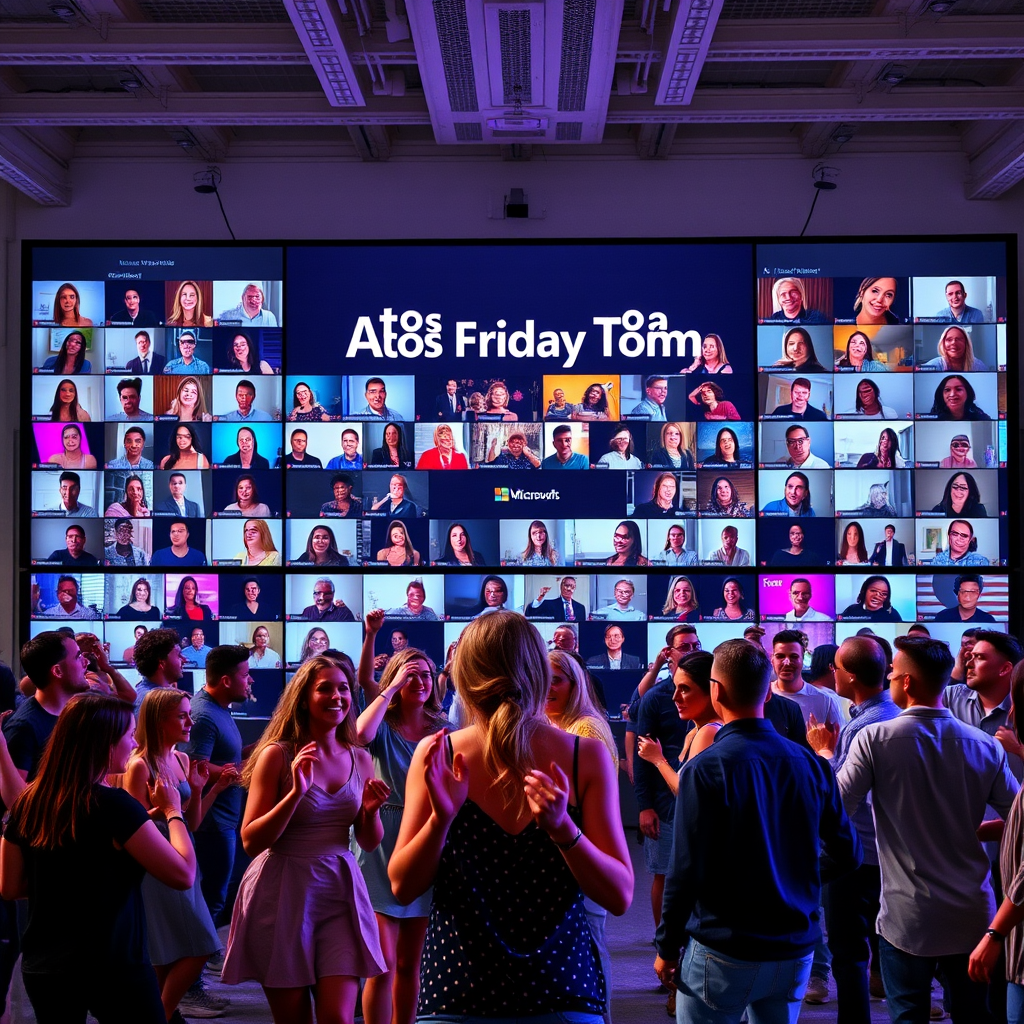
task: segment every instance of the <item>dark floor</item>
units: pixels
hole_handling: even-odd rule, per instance
[[[613,965],[612,1017],[615,1024],[646,1024],[666,1018],[665,1010],[666,994],[660,992],[652,968],[654,952],[651,942],[653,931],[649,893],[649,879],[644,868],[641,848],[631,841],[636,879],[635,898],[629,911],[622,918],[609,918],[608,939]],[[272,1018],[260,987],[255,982],[232,987],[211,983],[212,990],[231,999],[232,1003],[221,1020],[228,1022],[250,1022],[254,1024],[271,1024]],[[19,980],[12,993],[10,1024],[28,1024],[35,1021]],[[831,1002],[820,1006],[805,1005],[800,1019],[808,1024],[834,1022],[836,1017],[833,988]],[[884,1002],[872,1000],[872,1024],[882,1024],[889,1021]],[[226,927],[221,934],[226,938]]]

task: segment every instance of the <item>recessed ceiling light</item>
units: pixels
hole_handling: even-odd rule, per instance
[[[928,0],[927,9],[933,13],[938,14],[945,14],[955,6],[956,0]]]
[[[133,77],[128,77],[121,79],[119,83],[122,88],[129,91],[134,91],[142,88],[142,83],[137,79]]]
[[[75,19],[78,15],[78,11],[74,6],[64,3],[51,3],[48,8],[53,15],[64,20],[70,20]]]

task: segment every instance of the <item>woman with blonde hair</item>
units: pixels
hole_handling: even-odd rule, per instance
[[[921,365],[920,369],[934,369],[946,372],[950,371],[959,372],[986,371],[989,367],[974,355],[973,345],[969,333],[961,326],[954,324],[944,330],[937,344],[937,356]]]
[[[465,455],[455,449],[455,441],[452,427],[446,423],[440,423],[434,427],[433,435],[434,447],[423,452],[418,461],[416,469],[446,470],[451,469],[469,469],[469,465]]]
[[[188,744],[193,723],[189,695],[175,688],[159,687],[148,692],[142,701],[136,731],[136,749],[126,770],[123,787],[151,814],[162,834],[169,836],[167,821],[150,800],[150,788],[157,778],[164,778],[179,791],[186,828],[194,834],[215,798],[230,784],[230,776],[223,772],[204,797],[203,791],[211,775],[208,761],[193,761],[176,749],[176,743]],[[179,892],[149,876],[143,879],[142,890],[150,952],[157,974],[164,1010],[170,1020],[184,994],[199,977],[207,960],[222,947],[203,895],[198,875],[190,889]]]
[[[720,336],[714,333],[709,333],[702,341],[700,354],[696,357],[689,367],[684,368],[681,372],[686,373],[702,373],[707,374],[732,373],[733,371],[725,352],[724,344]]]
[[[699,603],[697,597],[697,590],[688,576],[675,576],[670,579],[667,590],[666,599],[662,609],[662,616],[670,616],[679,621],[694,622],[699,620]]]
[[[277,566],[281,564],[280,554],[275,545],[268,524],[262,519],[247,519],[243,526],[243,539],[244,549],[234,556],[245,566]]]
[[[166,322],[167,326],[201,327],[209,327],[214,326],[212,316],[204,312],[202,291],[196,281],[188,280],[182,282],[177,288],[172,306],[172,311]]]
[[[565,1013],[581,1024],[600,1021],[607,1005],[606,986],[586,921],[584,894],[614,914],[624,913],[632,898],[633,874],[620,819],[617,774],[602,742],[571,736],[548,723],[544,712],[552,678],[543,639],[523,615],[501,611],[475,619],[463,632],[452,663],[452,677],[471,724],[447,736],[443,730],[418,745],[406,782],[406,810],[388,873],[397,899],[407,904],[434,885],[434,900],[421,968],[420,1015],[494,1016],[496,1008],[509,1017]],[[457,936],[461,954],[454,960],[444,953]],[[523,983],[541,977],[544,984]]]
[[[357,738],[373,758],[375,772],[392,790],[380,811],[384,834],[381,844],[371,851],[357,851],[356,855],[376,914],[387,971],[367,980],[362,999],[366,1024],[413,1024],[419,990],[419,967],[432,896],[429,891],[407,905],[400,904],[392,893],[387,866],[399,834],[404,807],[407,772],[418,742],[450,724],[442,711],[435,664],[423,651],[409,646],[391,655],[378,685],[373,679],[374,641],[386,614],[378,608],[365,615],[365,635],[359,667],[359,681],[366,703],[356,725]]]
[[[695,464],[693,456],[688,447],[683,442],[685,435],[684,427],[680,422],[669,421],[661,426],[659,437],[659,445],[650,453],[648,464],[653,468],[663,467],[681,469],[693,469]]]
[[[197,378],[193,376],[187,376],[182,379],[177,388],[175,396],[169,404],[167,415],[177,417],[180,422],[197,421],[209,422],[213,419],[208,410],[204,393]]]
[[[357,745],[352,669],[340,660],[319,655],[306,662],[287,685],[270,722],[242,770],[242,785],[249,790],[241,832],[245,853],[254,858],[240,884],[234,908],[222,977],[228,985],[256,979],[263,986],[275,1024],[312,1021],[313,1002],[318,1020],[352,1023],[360,979],[374,976],[386,969],[366,888],[349,847],[350,829],[361,847],[374,849],[383,835],[378,811],[389,791],[385,783],[374,777],[370,755]]]

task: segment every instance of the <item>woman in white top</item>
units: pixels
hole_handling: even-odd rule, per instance
[[[269,648],[270,633],[266,626],[258,626],[252,636],[252,646],[250,650],[249,659],[250,668],[257,669],[280,669],[283,665],[281,657],[278,653]]]
[[[599,459],[597,464],[606,468],[615,469],[643,469],[643,463],[633,454],[634,444],[631,432],[628,427],[624,426],[613,434],[609,442],[610,450]]]

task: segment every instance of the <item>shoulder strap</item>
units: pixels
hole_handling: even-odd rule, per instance
[[[578,782],[579,753],[580,739],[578,734],[574,741],[572,776],[573,791],[576,797],[576,802],[577,806],[581,806],[581,800]]]

